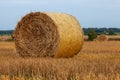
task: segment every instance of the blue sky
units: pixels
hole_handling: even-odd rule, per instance
[[[82,27],[86,28],[87,27],[108,27],[115,27],[120,28],[120,0],[58,0],[60,1],[54,0],[0,0],[0,30],[5,30],[14,29],[17,24],[18,21],[26,14],[32,12],[39,11],[58,12],[67,13],[73,15],[77,18],[80,23]]]

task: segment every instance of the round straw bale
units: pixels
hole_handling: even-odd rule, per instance
[[[22,18],[20,22],[18,22],[17,26],[14,32],[14,36],[16,48],[17,53],[24,57],[30,56],[31,57],[67,57],[71,57],[78,53],[81,49],[83,44],[84,39],[83,36],[83,32],[79,23],[73,16],[67,14],[59,13],[40,12],[39,12],[36,12],[28,14]]]
[[[97,37],[97,41],[107,41],[108,40],[108,36],[104,34],[102,34]]]

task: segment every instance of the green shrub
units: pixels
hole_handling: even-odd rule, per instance
[[[91,41],[92,41],[97,38],[97,34],[94,29],[90,29],[88,33],[88,40]]]

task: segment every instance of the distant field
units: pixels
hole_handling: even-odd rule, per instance
[[[111,41],[99,42],[93,41],[95,42],[85,42],[82,50],[80,53],[72,58],[63,58],[59,59],[51,58],[23,58],[19,57],[19,55],[15,53],[15,49],[14,42],[0,42],[0,80],[11,80],[9,79],[18,80],[59,80],[120,80],[120,41]]]
[[[118,32],[114,34],[120,35],[120,32]]]
[[[120,35],[115,35],[117,36],[108,36],[109,40],[110,40],[114,41],[115,40],[116,42],[116,40],[119,41],[120,41]]]
[[[108,36],[108,40],[111,41],[120,41],[120,35],[106,35]],[[84,39],[87,40],[88,38],[87,34],[85,37],[84,35]]]
[[[8,35],[3,35],[5,36],[0,36],[0,41],[13,41],[12,36]]]

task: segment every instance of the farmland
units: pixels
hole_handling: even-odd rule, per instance
[[[23,58],[19,57],[19,55],[15,53],[15,49],[14,42],[6,42],[2,41],[1,43],[0,41],[0,80],[11,80],[9,79],[16,80],[39,80],[120,80],[120,49],[119,44],[120,46],[120,41],[107,41],[101,42],[95,41],[91,42],[85,41],[83,48],[79,54],[71,58],[59,58],[61,59],[53,58]]]

